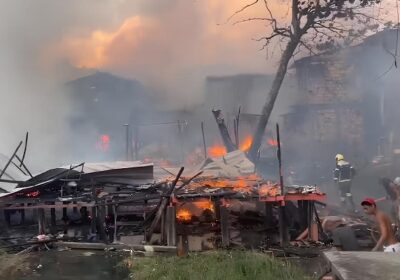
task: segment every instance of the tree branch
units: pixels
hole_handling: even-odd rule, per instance
[[[259,2],[259,0],[255,0],[255,1],[251,3],[246,5],[240,9],[238,10],[229,17],[226,22],[228,22],[234,17],[238,14],[255,5]]]

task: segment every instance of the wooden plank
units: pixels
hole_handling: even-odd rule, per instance
[[[326,195],[324,194],[288,194],[283,196],[267,197],[259,197],[260,201],[269,202],[274,202],[293,201],[302,201],[300,200],[309,201],[317,201],[322,202],[326,200]]]
[[[170,189],[167,190],[166,194],[162,199],[160,205],[158,209],[155,217],[148,231],[147,233],[146,231],[146,236],[147,240],[150,240],[152,235],[153,234],[156,227],[158,225],[162,215],[166,207],[170,200],[170,197],[174,191],[175,187],[181,176],[184,170],[184,167],[181,167],[175,179],[170,188]]]
[[[22,206],[18,205],[5,207],[2,209],[7,210],[11,210],[30,209],[53,209],[51,208],[60,209],[66,208],[83,207],[91,207],[95,205],[94,203],[79,203],[75,204],[64,204],[46,205],[47,204],[30,205]]]
[[[57,242],[58,246],[66,247],[72,249],[95,250],[101,250],[113,248],[115,249],[122,250],[124,249],[141,251],[152,252],[163,252],[176,253],[178,247],[174,246],[167,246],[145,245],[135,245],[121,244],[123,243],[117,244],[112,244],[108,245],[103,243],[91,243],[71,242]]]
[[[140,222],[139,221],[133,222],[135,221],[130,222],[118,221],[116,223],[117,226],[136,226],[140,225]]]

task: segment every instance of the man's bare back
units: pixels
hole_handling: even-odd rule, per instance
[[[381,245],[376,249],[378,250],[382,246],[387,246],[395,244],[398,242],[395,237],[394,234],[389,216],[383,212],[379,210],[378,209],[375,215],[376,221],[379,228],[380,233],[383,238],[382,244],[378,244],[376,245]]]
[[[383,247],[385,251],[396,252],[400,252],[400,243],[396,239],[392,228],[391,221],[388,215],[383,212],[378,210],[374,199],[370,198],[366,198],[361,204],[363,208],[365,213],[374,217],[379,228],[380,233],[380,237],[372,251],[376,251],[381,250]]]

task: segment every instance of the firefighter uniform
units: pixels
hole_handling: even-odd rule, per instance
[[[344,206],[346,206],[346,200],[350,203],[351,210],[354,211],[355,207],[351,191],[352,180],[355,174],[355,170],[349,162],[345,161],[343,155],[338,154],[336,157],[336,167],[334,171],[334,179],[338,187],[341,203]]]

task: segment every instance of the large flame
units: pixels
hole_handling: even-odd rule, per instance
[[[188,187],[189,189],[195,189],[203,187],[214,188],[226,188],[230,189],[234,191],[249,193],[253,190],[253,186],[257,185],[260,179],[257,175],[251,175],[246,177],[232,178],[231,179],[225,178],[217,178],[219,179],[205,177],[200,180],[192,181]]]
[[[251,145],[252,145],[253,139],[251,136],[246,136],[242,143],[241,142],[240,149],[241,151],[246,152],[250,149]]]
[[[208,148],[208,156],[213,157],[221,157],[226,155],[227,153],[226,147],[220,144],[216,144]],[[244,152],[246,152],[250,149],[253,139],[251,136],[246,136],[243,141],[240,145],[239,149]]]
[[[227,154],[227,150],[226,150],[225,146],[221,145],[216,145],[209,147],[207,153],[208,151],[208,156],[213,157],[221,157]]]
[[[176,215],[177,220],[181,221],[185,221],[186,222],[191,220],[192,219],[192,215],[190,211],[186,209],[179,209]]]
[[[196,206],[196,207],[202,210],[209,210],[213,212],[215,211],[214,206],[214,204],[209,200],[199,200],[192,203]]]

